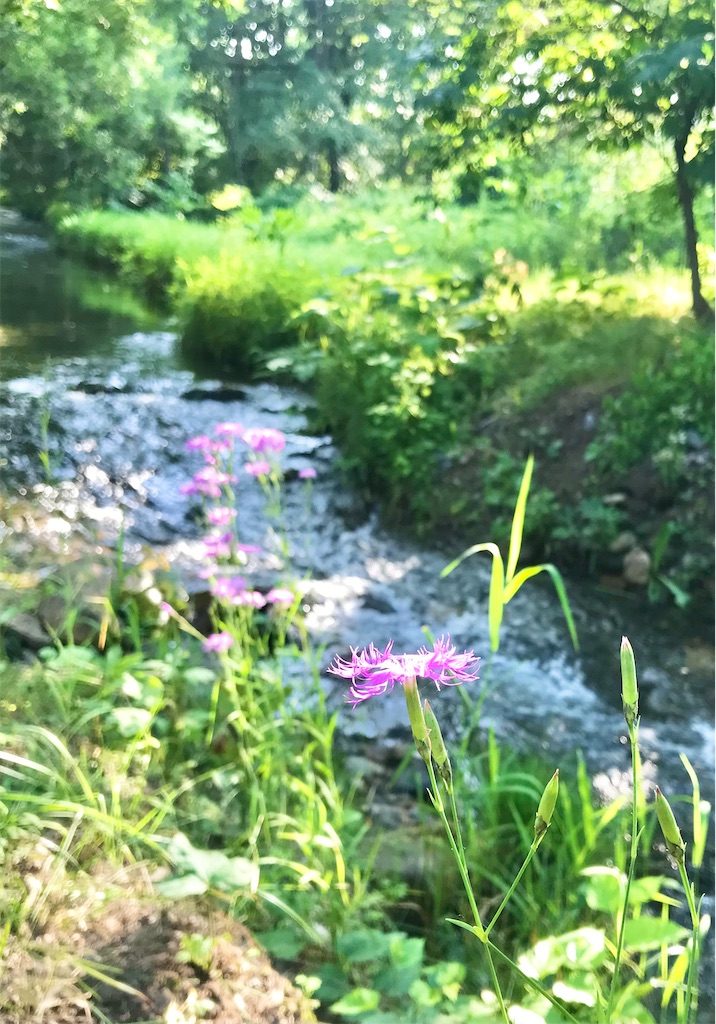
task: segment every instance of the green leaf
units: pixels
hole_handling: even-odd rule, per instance
[[[108,716],[107,723],[114,726],[122,737],[130,739],[134,738],[147,730],[151,723],[153,716],[151,712],[143,708],[125,707],[123,708],[115,708]]]
[[[375,1009],[379,1006],[380,996],[378,992],[374,990],[366,988],[356,988],[330,1007],[331,1012],[339,1013],[345,1016],[357,1016]]]
[[[467,922],[456,919],[446,918],[445,920],[450,923],[465,930],[470,932],[478,937],[479,933],[474,926],[468,924]]]
[[[395,934],[403,935],[400,933],[386,933],[373,929],[366,929],[347,933],[339,937],[336,944],[336,948],[339,954],[354,964],[386,959],[389,954],[392,939]]]
[[[633,952],[642,952],[659,949],[662,945],[673,946],[682,942],[689,934],[687,930],[672,921],[644,916],[627,920],[624,932],[624,940],[626,948]]]
[[[272,956],[287,960],[295,958],[305,947],[307,943],[305,937],[301,936],[293,929],[289,927],[278,927],[269,931],[254,933],[257,939],[267,951]]]
[[[208,887],[206,881],[193,874],[189,874],[179,877],[171,877],[155,883],[154,888],[159,895],[167,898],[176,899],[202,895],[207,892]]]
[[[513,576],[518,562],[522,542],[526,507],[534,464],[534,458],[531,454],[527,461],[514,511],[508,553],[506,579],[509,584]]]

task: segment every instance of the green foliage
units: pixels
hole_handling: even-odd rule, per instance
[[[691,454],[712,450],[714,442],[713,405],[714,351],[713,332],[685,324],[673,338],[655,366],[637,363],[629,384],[617,397],[606,400],[597,436],[589,449],[588,456],[602,472],[626,473],[644,460],[650,460],[666,488],[673,492],[683,485],[685,476],[696,470]]]

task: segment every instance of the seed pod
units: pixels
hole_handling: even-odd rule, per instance
[[[424,717],[429,732],[432,757],[439,774],[449,788],[452,786],[452,768],[438,721],[427,699],[424,704]]]
[[[656,814],[669,852],[678,863],[683,863],[686,846],[684,842],[669,803],[657,785],[656,790]]]
[[[536,815],[534,828],[536,839],[541,839],[550,824],[557,800],[559,788],[559,770],[557,769],[552,777],[547,784],[542,795]]]
[[[413,734],[417,749],[421,757],[429,764],[431,756],[431,749],[430,736],[426,725],[415,676],[406,678],[403,686],[411,729]]]
[[[638,716],[638,690],[635,661],[633,650],[629,641],[626,637],[622,637],[620,653],[622,684],[622,699],[623,711],[627,724],[631,729]]]

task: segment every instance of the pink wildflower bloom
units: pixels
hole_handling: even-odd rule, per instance
[[[221,435],[225,435],[229,437],[243,436],[244,430],[242,425],[236,422],[224,422],[218,424],[215,428],[215,434]]]
[[[220,535],[211,534],[203,538],[203,557],[211,559],[230,556],[233,537],[231,531]]]
[[[206,451],[211,446],[211,439],[205,435],[201,435],[188,439],[185,443],[185,449],[188,451]]]
[[[234,596],[231,603],[235,605],[253,607],[259,609],[263,607],[266,603],[266,599],[263,594],[258,591],[243,590]]]
[[[193,479],[196,486],[197,491],[209,497],[216,498],[221,497],[221,487],[235,481],[235,478],[224,472],[220,472],[210,465],[204,467],[195,474]]]
[[[211,587],[211,592],[214,597],[220,600],[231,601],[240,593],[244,591],[246,586],[246,580],[242,577],[221,577],[215,580]]]
[[[478,678],[479,660],[471,651],[458,654],[448,637],[440,637],[434,644],[432,650],[422,647],[416,654],[392,654],[393,641],[389,642],[383,652],[372,645],[360,652],[352,648],[352,657],[349,662],[337,656],[327,671],[353,681],[346,700],[354,706],[371,697],[391,692],[396,683],[403,684],[415,677],[431,679],[439,690],[441,685],[455,685]]]
[[[236,550],[245,554],[256,554],[261,552],[261,547],[257,545],[240,543],[236,545]]]
[[[211,634],[205,640],[203,644],[204,651],[209,652],[224,652],[230,649],[234,642],[233,638],[230,633],[223,631],[223,632]]]
[[[217,526],[228,526],[236,516],[236,511],[231,508],[223,506],[220,506],[209,509],[206,514],[208,522],[212,525]]]
[[[165,601],[160,602],[160,608],[161,612],[167,615],[171,616],[176,614],[175,610],[171,604]]]
[[[200,491],[196,483],[192,481],[180,485],[178,489],[180,494],[187,496],[196,494]]]
[[[311,479],[315,479],[317,475],[315,468],[311,467],[305,467],[307,468],[300,469],[298,473],[298,478],[307,480]]]
[[[254,477],[265,476],[269,475],[271,469],[270,464],[266,461],[256,461],[254,462],[246,463],[244,466],[245,471],[250,475]]]
[[[295,597],[292,591],[287,588],[273,588],[266,594],[266,602],[269,603],[279,605],[292,605]]]
[[[244,432],[243,437],[244,442],[255,452],[262,453],[269,451],[279,452],[283,450],[285,446],[285,435],[279,430],[272,428],[249,428]]]

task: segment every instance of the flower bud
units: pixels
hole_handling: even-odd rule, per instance
[[[672,810],[667,800],[657,785],[656,790],[656,814],[669,852],[678,863],[683,863],[686,846],[681,835]]]
[[[406,678],[403,686],[411,729],[413,734],[417,749],[421,757],[429,764],[431,756],[431,743],[420,700],[415,676]]]
[[[439,774],[449,789],[452,785],[452,768],[438,721],[427,699],[424,704],[424,717],[429,733],[432,758],[437,768]]]
[[[633,650],[629,641],[626,637],[622,637],[620,653],[622,684],[622,702],[625,719],[629,727],[633,726],[638,716],[638,689],[635,662]]]
[[[557,769],[552,777],[547,784],[542,795],[536,815],[534,828],[536,839],[541,839],[550,824],[557,800],[559,788],[559,770]]]

